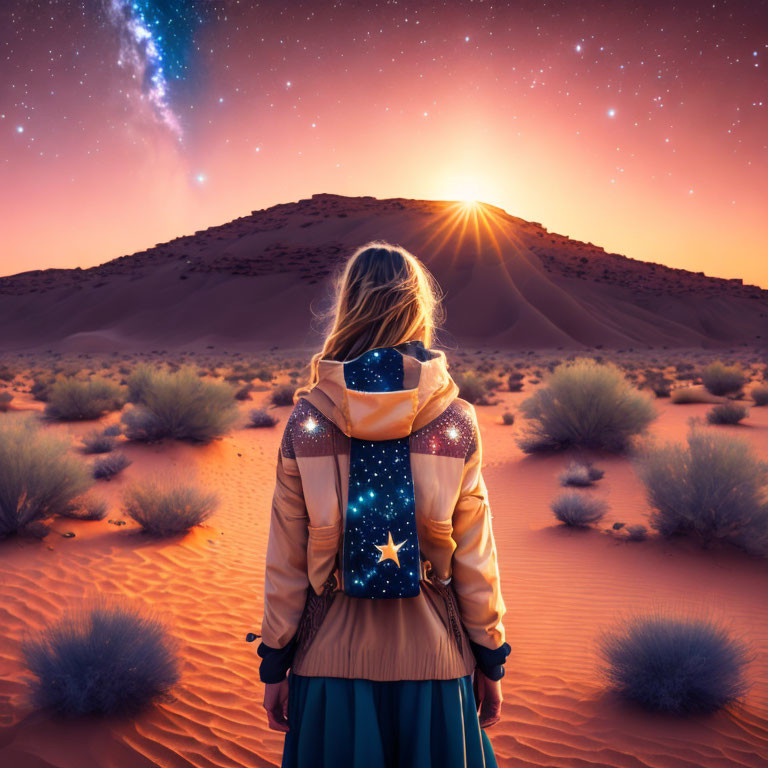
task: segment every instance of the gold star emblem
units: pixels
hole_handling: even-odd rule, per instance
[[[400,566],[399,559],[397,554],[399,550],[404,544],[406,540],[398,544],[394,544],[391,531],[388,534],[388,542],[384,545],[373,545],[381,551],[381,556],[377,562],[381,562],[390,559],[394,561],[399,568]]]

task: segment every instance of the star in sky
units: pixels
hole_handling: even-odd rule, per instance
[[[388,534],[388,542],[384,545],[374,545],[381,553],[379,560],[376,562],[382,562],[386,560],[393,560],[399,569],[400,565],[397,552],[404,545],[406,540],[398,544],[394,544],[391,531]]]

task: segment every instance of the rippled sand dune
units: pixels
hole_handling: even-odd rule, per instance
[[[242,425],[208,447],[173,443],[122,448],[134,463],[119,477],[94,489],[111,503],[107,519],[93,523],[57,518],[45,540],[12,539],[0,543],[0,765],[10,768],[252,767],[278,765],[283,736],[268,729],[262,710],[256,644],[245,643],[246,632],[260,628],[263,571],[276,452],[289,407],[272,410],[281,420],[275,429],[245,429],[248,408],[260,405],[268,393],[259,391],[243,409]],[[606,497],[612,508],[597,530],[569,531],[555,526],[548,502],[561,490],[556,478],[569,456],[524,457],[513,440],[520,426],[504,427],[499,416],[529,394],[501,392],[499,405],[477,408],[484,440],[484,470],[490,496],[508,614],[505,623],[512,650],[503,684],[503,720],[489,731],[502,766],[708,768],[768,766],[768,563],[738,553],[705,551],[684,542],[628,542],[606,532],[613,522],[642,523],[648,510],[642,490],[627,458],[594,457],[606,476],[590,492]],[[33,710],[27,700],[28,675],[21,664],[18,646],[23,634],[59,617],[66,607],[95,592],[121,595],[161,611],[182,645],[182,678],[170,696],[137,717],[66,722]],[[757,652],[748,674],[752,687],[743,705],[710,717],[680,720],[641,713],[605,694],[594,646],[595,634],[629,611],[648,608],[713,615],[747,637]],[[121,517],[118,499],[126,481],[174,471],[219,492],[221,504],[209,523],[182,537],[157,542],[142,535],[131,521],[120,527],[107,522]],[[707,404],[679,406],[659,400],[660,416],[651,433],[683,440],[688,417],[706,413]],[[722,428],[747,436],[768,459],[768,408],[753,408],[747,426]],[[46,426],[75,439],[95,425],[91,423]],[[42,405],[23,393],[13,402],[16,409],[41,409]],[[22,410],[0,416],[18,418]]]

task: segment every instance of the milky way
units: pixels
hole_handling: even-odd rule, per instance
[[[105,7],[109,18],[119,32],[120,42],[118,65],[127,68],[139,82],[142,94],[146,96],[155,112],[165,125],[178,135],[181,135],[181,126],[169,103],[168,82],[164,52],[164,36],[158,22],[147,17],[152,10],[152,3],[136,3],[129,0],[105,0]]]
[[[478,198],[555,230],[634,257],[768,285],[762,222],[768,198],[768,64],[768,2],[657,3],[604,2],[235,2],[88,0],[84,2],[5,0],[0,21],[0,169],[6,226],[0,273],[50,266],[86,266],[271,205],[322,192],[435,199]]]

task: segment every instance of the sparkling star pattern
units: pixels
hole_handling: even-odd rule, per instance
[[[376,545],[376,548],[380,550],[381,554],[377,563],[380,563],[388,559],[393,560],[398,567],[400,567],[398,552],[405,542],[395,544],[390,530],[388,534],[388,540],[386,544],[382,545]]]
[[[344,570],[345,589],[356,597],[411,597],[419,592],[420,560],[410,455],[417,453],[461,459],[465,464],[477,449],[477,426],[468,403],[457,398],[437,417],[402,440],[386,441],[362,441],[349,437],[305,398],[300,397],[285,424],[280,451],[285,458],[293,460],[337,454],[350,454],[350,468],[342,561]],[[350,388],[369,387],[369,391],[389,391],[401,387],[403,371],[401,351],[423,361],[436,354],[417,341],[390,348],[372,349],[360,357],[346,363]],[[314,512],[309,505],[308,510],[311,520]]]
[[[284,457],[289,458],[328,456],[334,453],[350,454],[350,438],[310,403],[304,398],[299,398],[286,423],[281,441],[281,450]],[[460,458],[466,462],[474,453],[477,444],[473,420],[463,405],[457,400],[450,404],[445,411],[431,422],[410,434],[409,452]]]
[[[379,598],[402,598],[416,596],[420,590],[420,560],[413,485],[410,461],[410,435],[402,438],[371,441],[350,437],[350,467],[348,501],[345,518],[343,552],[343,582],[345,592],[356,597]],[[344,363],[344,379],[349,389],[371,392],[384,392],[402,389],[404,377],[403,355],[392,346],[370,350],[358,357]],[[388,542],[383,548],[376,543],[384,540]],[[392,549],[393,535],[399,543]]]
[[[768,114],[766,74],[768,3],[754,0],[721,0],[709,3],[624,3],[608,7],[597,0],[554,0],[542,3],[390,1],[343,3],[213,0],[4,0],[0,8],[0,170],[4,224],[0,274],[50,267],[87,267],[276,204],[317,192],[438,199],[478,198],[554,230],[635,258],[768,285],[763,222],[768,191]]]

